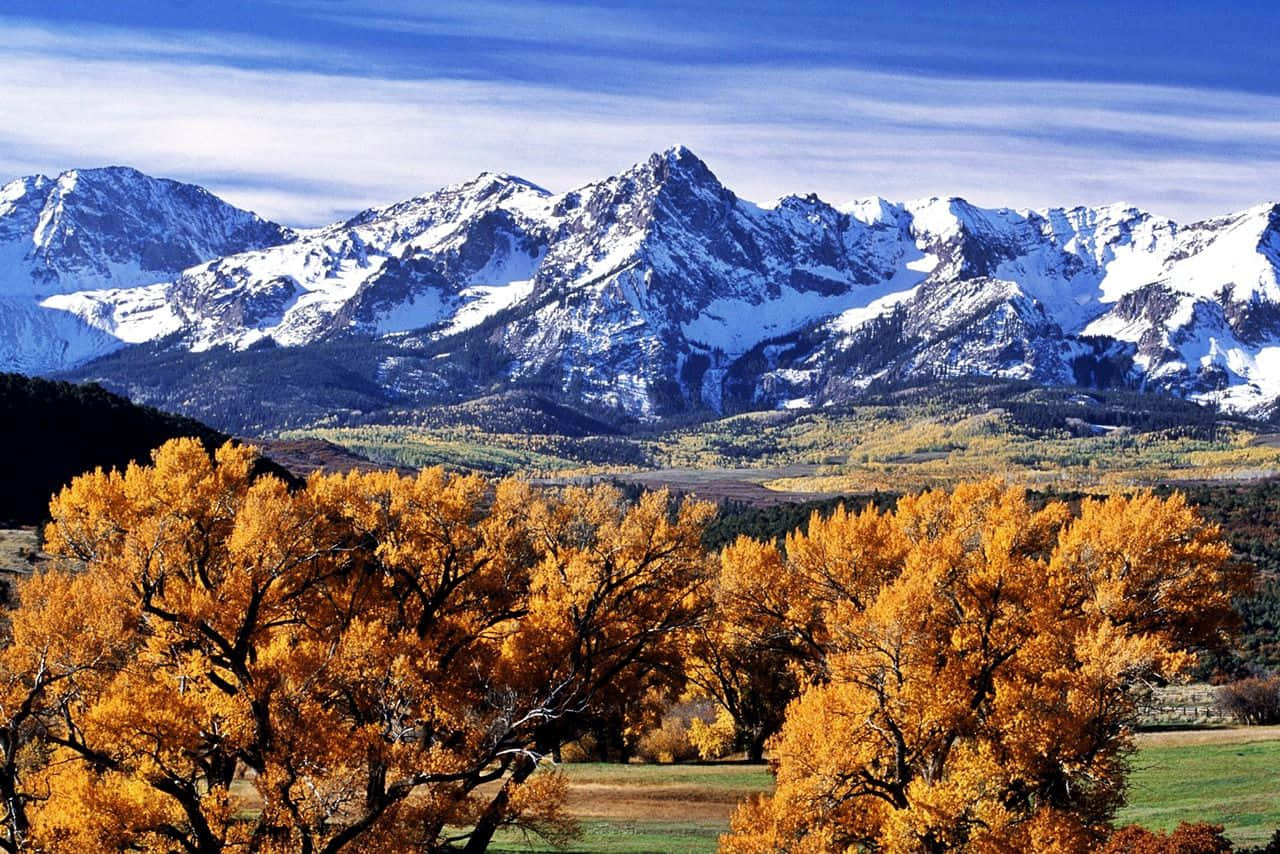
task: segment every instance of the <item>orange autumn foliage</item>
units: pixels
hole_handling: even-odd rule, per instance
[[[712,699],[734,719],[737,737],[753,761],[761,758],[766,740],[781,727],[788,703],[800,693],[802,686],[825,680],[829,637],[824,617],[837,600],[846,597],[860,603],[863,592],[846,586],[852,566],[860,566],[871,553],[884,547],[891,532],[887,517],[873,513],[850,514],[841,506],[828,517],[812,515],[807,535],[791,534],[785,538],[785,554],[773,545],[742,537],[724,550],[713,596],[715,606],[709,620],[699,629],[691,647],[687,675],[699,694]],[[874,582],[874,576],[868,576],[859,583]]]
[[[497,828],[514,825],[559,840],[574,829],[563,809],[564,779],[540,772],[541,760],[601,715],[640,726],[651,720],[662,697],[679,692],[684,633],[702,617],[708,573],[699,535],[710,508],[688,501],[673,512],[665,495],[648,495],[631,507],[611,488],[573,489],[556,498],[513,480],[492,486],[480,478],[427,470],[413,478],[385,472],[316,476],[295,492],[273,477],[253,477],[253,450],[227,445],[211,457],[194,441],[178,440],[155,451],[153,465],[79,477],[53,501],[46,548],[67,563],[23,584],[0,663],[0,724],[9,760],[0,772],[7,813],[3,846],[13,851],[392,852],[485,848]]]
[[[757,594],[760,615],[813,653],[808,668],[817,678],[787,710],[785,725],[771,743],[777,791],[739,807],[720,849],[731,854],[771,852],[1073,852],[1091,849],[1105,838],[1122,799],[1135,710],[1126,688],[1137,679],[1175,677],[1191,660],[1190,648],[1220,642],[1231,619],[1230,598],[1246,584],[1215,527],[1203,523],[1179,495],[1162,500],[1149,494],[1085,501],[1076,519],[1058,502],[1035,511],[1022,491],[987,482],[903,498],[894,512],[838,513],[787,539],[785,557],[772,546],[742,540],[723,553],[724,573]]]

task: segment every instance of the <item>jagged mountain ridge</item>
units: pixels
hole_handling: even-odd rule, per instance
[[[184,269],[211,258],[293,240],[293,231],[231,206],[199,186],[150,177],[125,166],[63,172],[54,179],[37,174],[0,186],[0,366],[34,372],[72,365],[121,346],[118,339],[94,325],[82,323],[66,313],[41,307],[44,300],[87,289],[125,289],[174,278]]]
[[[557,195],[513,176],[493,174],[249,251],[214,258],[144,287],[81,290],[44,299],[43,305],[118,343],[156,342],[198,354],[215,348],[314,347],[342,340],[370,342],[366,378],[403,403],[455,400],[504,388],[535,387],[569,401],[640,417],[683,411],[819,405],[855,394],[875,380],[972,373],[1066,383],[1129,382],[1258,413],[1270,410],[1280,392],[1280,207],[1271,204],[1185,227],[1128,206],[1017,211],[979,208],[954,197],[897,204],[874,198],[836,208],[813,196],[784,198],[771,207],[740,200],[692,152],[678,146],[604,181]],[[93,375],[110,382],[110,359]]]

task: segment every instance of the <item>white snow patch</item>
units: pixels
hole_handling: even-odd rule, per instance
[[[788,333],[808,322],[837,313],[859,298],[852,293],[857,289],[835,296],[826,296],[812,291],[799,291],[784,285],[777,296],[757,302],[747,298],[719,298],[706,305],[698,316],[680,327],[687,339],[731,355],[744,353],[761,341]]]
[[[933,254],[925,254],[920,257],[907,262],[904,264],[905,270],[927,274],[931,272],[936,268],[939,261],[938,257]]]
[[[837,207],[839,211],[850,215],[859,221],[869,225],[879,223],[890,223],[895,222],[901,209],[878,196],[874,196],[869,198],[859,199],[848,202]]]
[[[5,369],[34,374],[70,367],[120,348],[122,344],[110,335],[86,323],[75,315],[42,307],[27,297],[0,297],[0,363]]]
[[[431,288],[414,295],[408,299],[379,314],[375,323],[376,334],[390,334],[421,329],[439,323],[447,314],[448,304],[443,298],[439,289]]]
[[[534,283],[532,279],[507,282],[503,285],[478,285],[462,290],[460,296],[467,301],[453,316],[449,324],[441,334],[449,335],[475,327],[491,316],[521,301],[532,293]]]
[[[89,325],[104,332],[125,343],[140,343],[164,337],[180,329],[184,321],[175,311],[168,298],[168,285],[158,284],[127,289],[88,291],[50,296],[39,304],[44,308],[71,313]]]
[[[546,255],[545,248],[532,256],[522,250],[516,249],[509,252],[496,252],[483,268],[471,275],[468,280],[469,284],[486,286],[503,285],[532,279]]]
[[[890,314],[895,307],[914,298],[919,287],[913,287],[908,289],[888,294],[871,301],[867,305],[850,309],[842,313],[831,322],[830,328],[841,333],[851,333],[871,320]]]

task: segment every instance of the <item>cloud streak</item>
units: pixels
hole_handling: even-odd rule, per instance
[[[833,202],[875,194],[897,199],[956,193],[981,204],[1027,207],[1126,200],[1188,222],[1280,196],[1280,97],[1166,86],[976,79],[883,73],[839,67],[792,68],[620,59],[612,73],[644,82],[619,91],[577,88],[548,73],[546,81],[384,76],[321,67],[313,49],[206,34],[140,34],[108,29],[81,36],[10,22],[0,58],[0,173],[11,176],[113,162],[200,183],[230,200],[291,224],[312,225],[468,178],[485,169],[515,172],[552,189],[567,189],[617,171],[652,152],[682,141],[702,156],[725,183],[747,199],[768,200],[788,192],[814,192]],[[273,57],[274,67],[258,67],[264,54]]]

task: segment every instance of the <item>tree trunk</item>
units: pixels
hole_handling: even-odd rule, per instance
[[[462,854],[483,854],[488,848],[496,831],[501,824],[515,788],[528,779],[536,769],[536,763],[528,758],[522,758],[515,767],[511,775],[491,802],[477,823],[464,849]]]
[[[26,813],[25,800],[17,791],[16,771],[11,767],[6,767],[0,774],[0,794],[3,798],[8,812],[8,825],[5,829],[7,839],[0,842],[0,846],[6,851],[17,851],[22,849],[29,830],[29,824]]]

